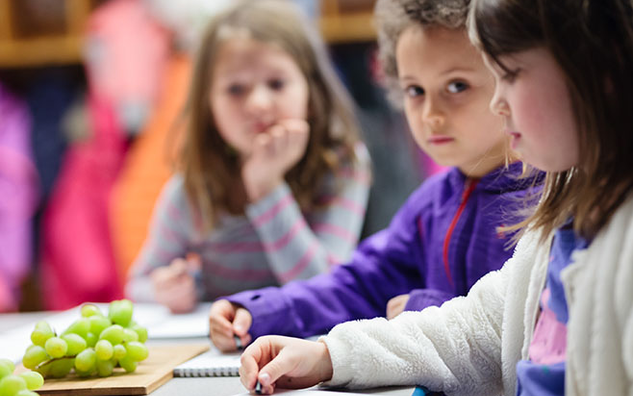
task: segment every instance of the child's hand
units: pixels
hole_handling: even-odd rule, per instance
[[[226,300],[219,300],[211,305],[209,317],[209,335],[212,341],[218,349],[224,352],[235,351],[237,348],[234,336],[236,335],[240,338],[242,345],[248,345],[252,339],[248,332],[252,323],[252,317],[249,311],[243,308],[233,304]]]
[[[180,258],[173,260],[169,266],[161,267],[154,270],[150,275],[154,288],[155,297],[157,302],[168,307],[172,313],[183,313],[192,311],[197,303],[197,298],[195,282],[194,278],[190,274],[190,270],[195,266],[200,264],[198,256],[187,259]]]
[[[240,378],[243,385],[250,391],[254,390],[257,380],[262,384],[262,393],[271,394],[276,387],[285,388],[303,388],[312,386],[331,379],[333,374],[333,369],[329,352],[325,343],[278,336],[268,336],[259,338],[245,350],[241,357]]]
[[[409,294],[405,294],[394,297],[388,301],[386,312],[387,316],[387,319],[392,319],[404,311],[404,309],[409,299]]]
[[[290,119],[282,121],[255,137],[252,152],[243,165],[242,176],[247,194],[250,202],[255,202],[265,196],[283,181],[285,175],[303,156],[307,147],[309,136],[309,125],[305,120]]]

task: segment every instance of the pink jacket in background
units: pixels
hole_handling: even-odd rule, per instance
[[[20,286],[30,269],[32,260],[32,224],[31,219],[38,202],[38,178],[31,150],[30,131],[30,121],[26,105],[11,94],[0,83],[0,198],[0,257],[0,312],[13,311],[18,308],[20,297]]]

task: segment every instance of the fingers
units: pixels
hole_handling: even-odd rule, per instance
[[[283,120],[269,128],[266,132],[256,136],[254,153],[260,153],[260,155],[273,156],[277,156],[286,153],[290,153],[292,158],[298,160],[303,154],[307,145],[309,134],[309,125],[305,120],[293,119]]]
[[[240,376],[240,380],[245,388],[249,390],[254,390],[259,372],[259,361],[261,360],[262,352],[260,344],[256,341],[244,351],[241,357],[241,364],[239,370]]]
[[[261,369],[258,378],[262,386],[262,390],[268,393],[272,393],[273,390],[272,385],[288,373],[292,372],[296,367],[298,363],[296,359],[292,359],[294,355],[285,353],[283,348],[278,355]]]
[[[302,388],[308,387],[331,378],[333,372],[332,365],[327,346],[323,343],[278,336],[266,336],[258,339],[244,351],[241,358],[242,364],[240,371],[241,380],[246,389],[253,390],[258,379],[261,385],[263,393],[269,394],[273,392],[275,387]]]
[[[249,345],[252,339],[248,332],[251,326],[252,322],[252,316],[249,311],[243,308],[238,308],[236,311],[234,320],[233,321],[233,331],[234,335],[238,337],[240,341],[241,346],[236,345],[236,349],[240,349],[242,345],[243,346]],[[236,341],[234,338],[234,344]]]
[[[260,372],[260,368],[269,364],[276,356],[276,349],[281,346],[277,341],[283,337],[266,336],[258,339],[244,351],[241,357],[241,366],[239,370],[240,375],[240,379],[244,387],[250,391],[254,390],[258,380],[261,386],[261,393],[266,394],[273,394],[275,386],[268,373]]]
[[[213,343],[222,351],[226,352],[236,350],[238,346],[235,339],[235,334],[239,337],[241,345],[248,345],[252,340],[248,332],[252,323],[252,317],[248,310],[241,308],[237,308],[227,300],[221,300],[214,303],[210,309],[209,320],[210,337]]]
[[[195,284],[192,278],[187,276],[176,281],[172,282],[168,285],[155,290],[156,301],[170,308],[172,313],[179,313],[190,312],[195,306],[197,302],[197,297],[195,288]]]
[[[252,321],[252,317],[249,311],[243,308],[238,308],[235,313],[235,317],[233,321],[233,330],[235,334],[241,337],[245,336],[250,328]]]
[[[387,319],[392,319],[398,315],[403,312],[409,299],[409,294],[405,294],[394,297],[388,301],[386,312]]]
[[[225,300],[219,300],[212,304],[209,315],[209,336],[216,347],[222,351],[226,352],[235,350],[233,336],[232,322],[235,315],[235,309],[231,303]]]

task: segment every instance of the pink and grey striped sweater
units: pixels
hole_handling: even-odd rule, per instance
[[[200,254],[203,269],[197,282],[200,300],[206,301],[245,290],[281,285],[296,279],[305,279],[328,271],[330,266],[348,260],[358,241],[369,195],[370,163],[366,150],[356,150],[359,163],[345,168],[336,176],[326,177],[323,190],[317,200],[321,204],[312,212],[302,213],[288,185],[283,183],[261,200],[247,206],[245,216],[221,215],[213,232],[202,236],[194,225],[193,212],[186,195],[182,175],[176,175],[166,184],[156,205],[148,237],[133,267],[126,289],[126,294],[135,301],[151,302],[155,299],[149,274],[156,267],[169,265],[172,260],[192,252]]]

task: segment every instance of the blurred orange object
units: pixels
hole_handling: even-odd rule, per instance
[[[163,186],[172,174],[174,161],[183,124],[178,123],[185,103],[189,85],[191,70],[191,59],[185,55],[175,55],[168,62],[163,80],[163,87],[149,120],[127,155],[126,162],[112,191],[110,213],[113,243],[118,269],[123,285],[129,269],[140,250],[146,237],[155,202]]]

